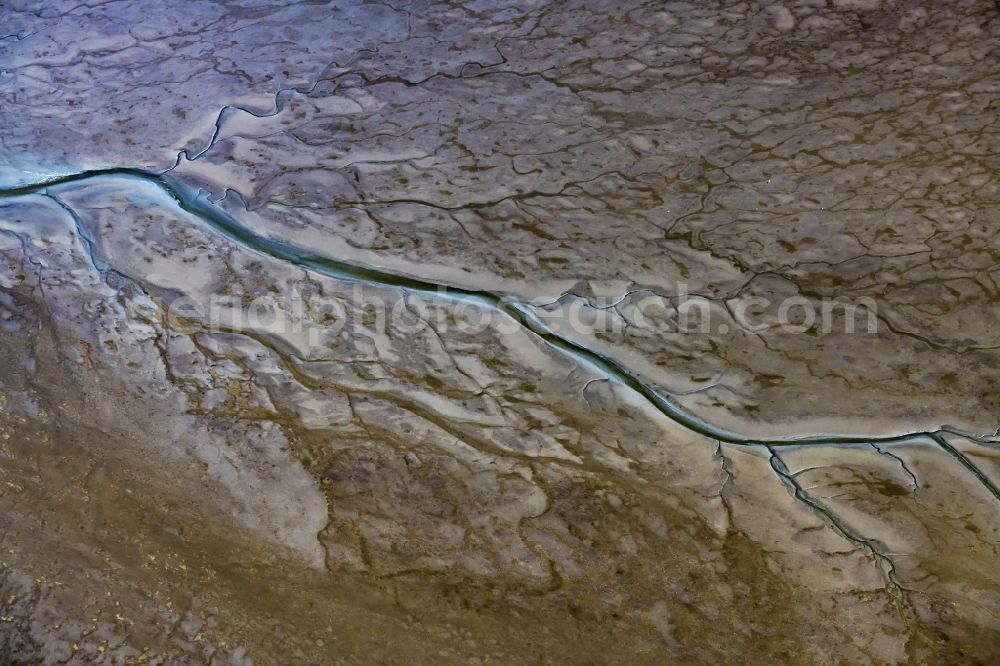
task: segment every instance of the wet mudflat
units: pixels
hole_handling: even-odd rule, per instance
[[[5,3],[0,13],[0,649],[3,663],[497,663],[994,663],[1000,651],[1000,374],[999,12],[994,2],[827,3],[338,3],[190,2],[181,9],[138,2]]]

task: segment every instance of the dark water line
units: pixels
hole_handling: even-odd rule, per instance
[[[106,262],[98,258],[95,248],[95,244],[93,239],[87,231],[85,226],[77,213],[57,196],[47,192],[45,195],[68,214],[74,222],[76,232],[80,238],[90,259],[91,263],[100,274],[105,275],[109,267]]]
[[[529,305],[509,295],[436,283],[371,267],[343,262],[254,232],[213,202],[201,191],[196,191],[164,173],[157,173],[135,168],[114,167],[86,171],[29,184],[0,189],[0,199],[41,193],[47,194],[47,189],[101,178],[120,177],[133,178],[155,186],[173,200],[183,210],[200,220],[215,232],[246,249],[338,280],[396,288],[410,292],[474,302],[507,315],[550,347],[583,364],[593,367],[635,392],[664,416],[693,432],[730,445],[776,447],[823,445],[879,445],[932,442],[967,469],[1000,501],[1000,489],[963,454],[945,440],[944,434],[960,435],[980,444],[984,443],[980,438],[944,427],[936,431],[925,431],[885,436],[837,435],[810,435],[795,437],[750,437],[714,425],[695,416],[645,383],[612,358],[556,333],[531,313]],[[89,244],[92,240],[84,235],[84,242]]]
[[[898,579],[895,562],[876,545],[872,540],[856,534],[833,513],[810,495],[795,478],[773,447],[767,446],[767,450],[770,455],[769,462],[772,469],[784,484],[788,486],[796,500],[800,501],[831,525],[834,531],[848,541],[858,546],[877,562],[885,577],[887,589],[897,609],[904,618],[908,617],[907,599],[904,589]]]

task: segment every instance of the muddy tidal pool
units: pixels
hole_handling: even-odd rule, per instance
[[[309,1],[4,0],[0,5],[0,664],[407,664],[998,664],[1000,647],[1000,6],[989,0],[791,0],[784,2]]]

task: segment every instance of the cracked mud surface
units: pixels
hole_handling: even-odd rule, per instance
[[[1000,654],[998,363],[1000,11],[994,2],[599,3],[275,3],[13,2],[0,8],[0,662],[22,664],[331,664],[995,663]],[[833,304],[830,327],[779,325],[788,298],[802,311]],[[687,294],[707,328],[677,329]]]

